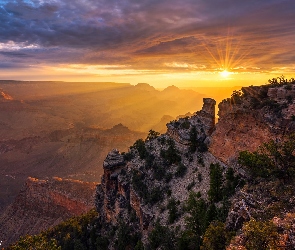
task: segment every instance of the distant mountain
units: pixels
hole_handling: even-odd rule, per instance
[[[139,84],[135,85],[135,88],[140,90],[143,91],[155,91],[156,89],[152,86],[146,83],[137,83]]]

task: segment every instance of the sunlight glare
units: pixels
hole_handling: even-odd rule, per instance
[[[231,73],[226,70],[222,70],[224,71],[220,72],[220,75],[225,78],[227,78]]]

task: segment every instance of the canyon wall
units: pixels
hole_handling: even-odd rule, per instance
[[[23,188],[18,195],[13,204],[9,206],[1,216],[0,221],[0,238],[2,241],[2,246],[5,246],[15,241],[21,236],[28,234],[36,234],[44,230],[56,225],[65,220],[71,217],[79,215],[87,212],[94,207],[94,196],[97,183],[91,183],[54,177],[53,179],[45,180],[41,180],[29,177],[26,182]]]

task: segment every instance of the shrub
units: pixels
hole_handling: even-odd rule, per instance
[[[208,192],[209,199],[213,202],[217,202],[221,200],[222,198],[222,170],[219,164],[218,163],[216,164],[210,164],[210,188]]]
[[[141,159],[144,159],[146,157],[147,151],[145,147],[145,141],[144,143],[143,139],[138,139],[131,148],[132,150],[132,148],[137,150]]]
[[[226,230],[225,227],[224,223],[217,221],[213,221],[206,230],[205,235],[204,233],[203,246],[200,248],[203,250],[210,250],[225,249],[227,241],[229,234]]]
[[[201,182],[202,180],[202,174],[200,173],[198,173],[198,181]]]
[[[186,174],[187,170],[187,168],[184,164],[180,163],[177,168],[175,174],[176,177],[182,177]]]
[[[180,156],[178,151],[175,146],[175,142],[170,138],[168,141],[168,149],[166,150],[161,150],[160,154],[162,158],[164,158],[167,162],[169,165],[177,163],[181,161],[181,156]]]
[[[147,141],[153,140],[159,137],[160,133],[153,130],[149,130],[149,132],[146,139],[144,140]]]
[[[169,214],[168,221],[170,224],[174,223],[174,222],[179,216],[177,208],[177,204],[174,198],[170,199],[168,203],[167,208],[169,210]]]
[[[192,154],[193,153],[196,151],[198,145],[197,138],[198,140],[198,135],[197,131],[196,126],[192,126],[192,127],[189,133],[189,150]]]
[[[149,249],[155,250],[160,248],[161,249],[174,249],[174,247],[175,237],[173,232],[168,229],[170,228],[160,225],[159,221],[158,223],[157,221],[154,228],[149,234],[148,237],[149,245]]]
[[[186,117],[182,123],[180,125],[181,128],[184,129],[189,129],[190,127],[190,122],[188,121],[188,117]]]
[[[163,166],[159,166],[154,164],[153,167],[153,175],[156,180],[163,180],[161,179],[165,178],[166,170]]]
[[[168,183],[170,182],[173,176],[173,174],[169,172],[167,174],[166,172],[165,178],[165,182]]]
[[[294,178],[295,166],[295,157],[293,153],[295,149],[295,134],[291,134],[286,140],[281,142],[272,140],[267,143],[265,143],[256,151],[252,153],[247,151],[240,152],[238,160],[241,165],[248,167],[251,173],[255,177],[265,177],[263,178],[274,176],[285,181],[287,180],[291,180]]]
[[[275,226],[272,222],[260,222],[253,219],[252,218],[249,222],[244,225],[243,230],[246,240],[246,245],[245,245],[247,250],[254,250],[258,249],[262,250],[267,249],[277,249],[279,238],[276,227]]]
[[[202,156],[203,155],[198,155],[197,160],[198,158],[198,163],[202,166],[204,167],[205,165],[204,160]]]
[[[132,230],[132,228],[123,221],[122,220],[119,222],[119,226],[117,232],[117,239],[115,242],[116,249],[121,250],[129,249],[134,248],[140,237],[140,235]]]
[[[122,152],[123,158],[124,156],[124,161],[130,161],[136,156],[130,151],[126,153],[124,152]]]

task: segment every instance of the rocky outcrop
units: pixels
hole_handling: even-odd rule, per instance
[[[36,234],[42,231],[58,224],[68,218],[82,214],[87,212],[94,207],[94,196],[97,183],[90,183],[67,179],[56,178],[45,180],[41,180],[29,177],[13,204],[9,206],[1,216],[0,233],[0,239],[4,242],[1,244],[5,246],[15,241],[21,236],[28,234]]]
[[[124,158],[117,149],[114,149],[110,152],[109,152],[103,164],[104,172],[101,181],[101,185],[97,189],[97,193],[96,206],[97,210],[101,213],[103,218],[105,218],[106,222],[116,222],[117,215],[120,213],[120,208],[126,207],[126,200],[129,196],[129,186],[119,183],[118,179],[118,175],[121,171],[125,165]]]
[[[209,136],[210,136],[214,129],[215,125],[215,110],[216,100],[209,98],[203,98],[203,106],[201,110],[196,112],[192,117],[188,118],[181,118],[177,121],[174,121],[167,124],[167,134],[179,143],[186,146],[190,144],[190,132],[193,126],[195,126],[197,132],[197,136],[198,136],[197,140],[203,142]]]
[[[245,150],[252,151],[256,150],[262,144],[272,139],[279,139],[295,131],[295,124],[294,119],[295,115],[294,90],[294,86],[287,90],[284,86],[275,88],[257,87],[253,87],[243,88],[244,96],[235,100],[231,98],[224,100],[218,105],[219,109],[218,113],[219,119],[216,125],[215,130],[210,139],[210,144],[209,151],[224,162],[229,163],[233,161],[237,158],[239,152]]]
[[[102,177],[101,184],[97,187],[96,196],[96,207],[100,214],[102,219],[107,223],[116,224],[121,216],[130,208],[134,210],[139,221],[140,226],[142,230],[147,229],[148,223],[147,217],[144,213],[142,209],[141,201],[135,191],[131,188],[130,184],[130,180],[126,180],[124,177],[124,171],[126,171],[128,167],[125,162],[123,157],[117,149],[113,149],[107,156],[105,160],[103,165],[104,169],[104,173]]]

